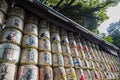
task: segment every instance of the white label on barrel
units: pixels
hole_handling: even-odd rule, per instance
[[[38,38],[36,36],[32,35],[25,35],[23,38],[23,44],[22,42],[23,47],[33,47],[38,48]]]
[[[40,77],[40,80],[53,80],[53,72],[51,67],[43,67],[41,68],[40,66],[40,75],[39,73]]]
[[[61,46],[61,44],[59,43],[52,43],[52,53],[62,53]]]
[[[51,33],[51,41],[54,42],[60,42],[60,38],[59,33]]]
[[[46,51],[51,51],[51,45],[49,40],[47,39],[39,39],[39,50],[43,51],[41,50]]]
[[[81,63],[80,58],[73,58],[75,68],[81,68]]]
[[[0,49],[0,58],[1,60],[10,62],[17,63],[19,60],[19,56],[20,52],[13,49],[3,48],[5,49]]]
[[[52,63],[52,58],[51,60],[52,56],[51,58],[51,53],[47,52],[40,52],[39,55],[39,64],[40,66],[47,65],[51,65]]]
[[[22,33],[14,29],[8,29],[4,31],[2,37],[3,35],[2,40],[3,41],[10,41],[15,43],[20,44],[22,36]]]
[[[28,48],[29,49],[23,49],[21,59],[21,63],[35,64],[37,64],[38,60],[38,51],[37,50]]]
[[[39,38],[46,38],[50,39],[50,34],[49,29],[45,29],[41,28],[39,31]]]
[[[72,57],[70,56],[63,56],[64,58],[64,66],[67,67],[73,67],[74,66]]]
[[[71,49],[71,55],[74,57],[79,57],[78,51],[77,48],[73,47],[69,48]]]
[[[61,44],[69,44],[68,37],[66,36],[61,36]]]
[[[38,68],[35,66],[29,65],[25,65],[27,66],[20,66],[18,74],[18,80],[38,80]]]
[[[57,68],[53,68],[53,70],[54,80],[67,80],[66,77],[66,73],[64,68],[63,67],[59,67]]]
[[[8,17],[6,27],[13,27],[18,29],[22,31],[23,29],[24,22],[23,21],[21,18],[14,16],[10,16],[12,17]]]
[[[16,75],[16,66],[14,64],[2,63],[0,65],[0,80],[17,80],[15,79]]]
[[[76,74],[74,68],[67,68],[66,71],[67,80],[76,80]]]
[[[26,35],[28,33],[38,35],[38,29],[37,25],[30,23],[29,23],[25,25],[24,32]]]
[[[64,66],[63,56],[60,54],[53,54],[53,66]]]
[[[62,45],[62,53],[65,55],[71,55],[71,51],[69,46],[67,45]]]

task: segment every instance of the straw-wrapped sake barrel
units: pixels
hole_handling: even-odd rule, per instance
[[[56,80],[67,80],[66,75],[66,73],[64,67],[60,67],[56,68],[53,68],[53,75],[54,75],[53,79]]]
[[[71,56],[63,56],[64,60],[64,66],[67,67],[74,67],[73,60]]]
[[[0,63],[0,80],[16,80],[16,71],[17,73],[16,68],[17,68],[16,65],[7,63]]]
[[[84,70],[85,78],[87,80],[93,80],[92,77],[91,72],[88,70]]]
[[[22,47],[25,48],[33,48],[37,49],[38,47],[38,37],[34,35],[24,35],[23,40]]]
[[[22,19],[18,17],[14,16],[11,16],[7,18],[6,27],[7,28],[15,28],[21,31],[23,30],[24,23]]]
[[[5,15],[1,10],[0,12],[0,28],[4,23],[5,19]]]
[[[51,53],[49,52],[39,52],[39,59],[38,59],[40,67],[41,66],[51,66],[52,64],[52,60]]]
[[[87,60],[82,59],[81,61],[82,63],[82,68],[85,69],[89,68],[89,65]]]
[[[25,66],[20,66],[18,71],[18,75],[17,80],[38,80],[38,68],[36,66],[32,65],[23,65]]]
[[[46,51],[50,52],[51,50],[51,44],[49,39],[39,39],[39,49],[38,47],[39,51]]]
[[[66,36],[60,36],[61,40],[61,44],[64,45],[65,45],[69,44],[68,37]]]
[[[79,57],[75,57],[77,58],[73,58],[74,66],[76,68],[81,68],[82,66],[81,61]]]
[[[80,68],[76,69],[75,70],[76,75],[77,79],[78,80],[82,80],[82,77],[84,80],[84,74],[83,69],[78,69]]]
[[[21,58],[20,63],[23,64],[31,64],[36,65],[38,62],[38,51],[36,49],[30,48],[25,48],[27,49],[23,49],[21,53]]]
[[[4,43],[0,44],[0,61],[4,62],[17,63],[18,63],[20,55],[20,47],[16,45],[9,43]]]
[[[4,29],[1,40],[1,42],[7,42],[14,43],[18,45],[21,45],[22,33],[19,31],[15,29],[9,29],[11,28],[7,29]]]
[[[66,69],[66,74],[67,80],[76,80],[76,74],[74,68],[66,68],[65,71]]]
[[[25,11],[20,7],[16,6],[12,8],[11,8],[9,12],[9,16],[14,16],[19,17],[24,20],[25,15]]]
[[[52,63],[53,67],[59,67],[57,66],[61,67],[59,66],[64,66],[64,63],[62,54],[53,54],[52,57]]]
[[[44,67],[40,67],[39,72],[39,80],[53,80],[53,72],[51,67],[45,66]]]
[[[60,42],[60,38],[59,33],[51,33],[51,42]]]
[[[61,45],[62,49],[62,54],[65,55],[71,55],[71,51],[69,45]]]
[[[71,49],[71,56],[74,57],[79,57],[79,54],[77,48],[73,47],[69,48]]]
[[[49,29],[40,28],[39,31],[39,38],[48,39],[50,39],[50,34]]]
[[[25,26],[23,32],[24,30],[24,34],[32,34],[37,36],[38,34],[38,26],[32,23],[29,23],[25,24]]]
[[[58,54],[62,53],[61,44],[60,43],[56,43],[55,42],[51,43],[52,54],[53,53],[57,53]]]

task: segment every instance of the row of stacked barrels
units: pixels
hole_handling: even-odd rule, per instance
[[[30,13],[25,13],[25,10],[20,7],[16,6],[13,7],[8,9],[8,5],[5,0],[1,0],[0,3],[0,56],[0,80],[85,80],[83,79],[90,80],[119,80],[119,75],[120,67],[119,60],[117,57],[110,54],[99,49],[99,46],[83,38],[78,34],[73,34],[72,32],[64,30],[63,28],[60,28],[50,23],[45,20],[39,18],[35,15],[29,12]]]

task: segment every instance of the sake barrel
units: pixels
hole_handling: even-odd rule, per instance
[[[68,38],[74,39],[74,36],[72,32],[68,31],[67,34],[68,34]]]
[[[85,54],[85,58],[89,60],[91,60],[92,59],[90,53],[88,52],[86,53]]]
[[[62,49],[63,56],[64,55],[71,55],[71,51],[69,45],[61,45]]]
[[[59,67],[57,66],[61,67],[59,66],[64,66],[64,63],[62,54],[53,54],[52,57],[52,63],[53,67]]]
[[[14,64],[4,63],[0,63],[0,80],[16,80],[16,68],[17,68]]]
[[[89,68],[89,65],[87,60],[82,59],[81,61],[82,63],[82,68],[85,69]]]
[[[83,50],[79,50],[81,51],[78,50],[79,55],[81,59],[82,58],[85,58],[85,54]]]
[[[49,25],[48,21],[47,21],[43,19],[39,20],[39,28],[49,29]]]
[[[65,45],[69,44],[68,37],[66,36],[61,36],[61,44]]]
[[[38,36],[38,26],[32,23],[29,23],[25,24],[25,26],[23,32],[24,30],[24,34],[32,34]]]
[[[17,16],[24,20],[25,15],[25,11],[20,7],[16,6],[12,8],[11,8],[9,12],[9,16]]]
[[[23,65],[25,66],[20,66],[19,68],[17,80],[38,80],[38,68],[36,66],[32,65]]]
[[[76,68],[81,68],[82,66],[80,58],[76,57],[77,58],[73,58],[74,66]]]
[[[6,27],[7,28],[15,28],[21,31],[23,30],[24,23],[22,19],[18,17],[14,16],[11,16],[7,18]]]
[[[60,35],[63,36],[67,36],[67,31],[65,29],[61,28],[59,28],[60,32]]]
[[[66,69],[66,74],[67,80],[76,80],[76,74],[74,68],[66,68],[65,71]]]
[[[0,61],[4,62],[17,63],[18,63],[19,59],[20,55],[19,57],[20,53],[20,47],[16,45],[9,43],[3,43],[1,44],[0,45]]]
[[[39,72],[39,79],[42,80],[53,80],[53,72],[51,67],[46,66],[44,67],[40,67]]]
[[[73,47],[69,48],[71,49],[71,56],[74,57],[79,57],[79,54],[77,48]]]
[[[60,67],[56,68],[53,68],[53,75],[54,75],[53,79],[56,80],[67,80],[66,75],[66,73],[64,67]]]
[[[1,42],[9,42],[14,43],[18,45],[21,45],[22,33],[19,31],[15,29],[11,29],[9,28],[4,30],[2,35]]]
[[[82,50],[83,49],[82,45],[80,41],[76,41],[78,51]]]
[[[20,63],[23,64],[33,64],[34,65],[38,64],[38,51],[36,49],[30,48],[25,48],[27,49],[23,49],[21,53],[21,58]]]
[[[1,10],[0,13],[0,27],[2,27],[2,25],[3,25],[5,20],[5,16],[3,12]]]
[[[36,15],[29,13],[31,14],[27,13],[26,16],[25,24],[26,23],[31,23],[37,25],[38,25],[38,17]]]
[[[75,80],[80,80],[85,79],[83,69],[75,68],[75,71],[77,79]]]
[[[59,27],[53,24],[51,24],[50,27],[50,31],[53,33],[59,33]]]
[[[91,74],[89,70],[84,70],[85,78],[87,80],[93,80]]]
[[[80,42],[80,36],[81,38],[80,34],[75,34],[74,37],[76,42]]]
[[[0,11],[2,11],[6,14],[8,9],[8,5],[6,1],[7,0],[0,0]]]
[[[33,48],[37,49],[38,47],[38,40],[37,36],[33,35],[24,35],[23,39],[23,43],[22,44],[23,48]]]
[[[73,60],[71,56],[63,56],[64,62],[64,67],[74,67]]]
[[[50,34],[49,29],[40,28],[39,31],[39,38],[50,39]]]
[[[55,42],[51,43],[52,54],[53,53],[59,53],[57,54],[62,53],[61,44],[60,43],[56,43]]]
[[[51,51],[51,45],[50,40],[46,39],[39,39],[39,48],[37,48],[41,51]]]
[[[60,38],[59,33],[51,33],[51,42],[60,42]]]
[[[52,64],[52,58],[51,53],[47,52],[39,52],[39,60],[38,58],[39,62],[39,65],[42,66],[51,66]]]
[[[77,46],[75,40],[73,39],[69,39],[69,46],[72,47],[76,47]]]

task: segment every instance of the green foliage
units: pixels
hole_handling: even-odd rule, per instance
[[[66,16],[72,19],[81,25],[94,32],[94,31],[96,32],[99,25],[104,21],[109,18],[106,14],[106,9],[114,4],[115,5],[117,4],[119,0],[39,0],[41,1],[45,4],[53,8]]]
[[[112,43],[115,45],[119,47],[120,49],[120,21],[118,21],[118,22],[110,24],[110,25],[107,30],[109,34],[109,36],[111,36],[112,37],[114,42]]]
[[[104,37],[103,38],[103,39],[111,43],[113,43],[113,38],[110,36],[106,36]]]

